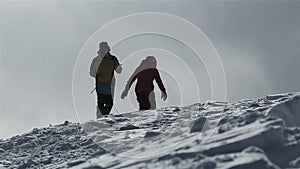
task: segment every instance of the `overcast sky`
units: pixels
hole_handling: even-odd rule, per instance
[[[140,2],[130,1],[126,2],[86,1],[73,2],[69,1],[48,1],[44,2],[34,1],[1,1],[0,15],[1,19],[1,68],[0,91],[1,96],[0,105],[0,138],[5,138],[28,131],[35,127],[45,126],[60,123],[66,120],[77,122],[78,120],[74,109],[72,97],[72,78],[76,60],[81,49],[90,36],[102,26],[113,20],[123,16],[139,12],[159,12],[172,14],[186,19],[203,31],[211,41],[219,55],[225,70],[227,85],[227,101],[237,101],[244,98],[254,99],[270,94],[300,91],[300,79],[299,75],[300,59],[300,29],[300,5],[299,1],[268,1],[216,1],[212,2],[204,1],[153,2],[147,1]],[[132,48],[130,52],[138,51],[145,48],[160,48],[163,50],[155,50],[157,55],[168,55],[165,49],[183,57],[188,63],[189,55],[187,49],[171,39],[149,35],[127,39],[115,48],[115,54],[129,56],[126,46],[139,46],[136,48]],[[180,76],[172,77],[168,76],[167,72],[160,72],[169,92],[170,105],[182,103],[176,99],[181,93],[176,93],[179,88],[183,88],[187,86],[170,86],[172,82],[181,81]],[[209,100],[209,88],[208,77],[203,66],[199,64],[198,78],[204,80],[200,86],[201,101]],[[158,65],[162,70],[168,70],[166,63],[162,58]],[[136,102],[132,90],[129,99],[135,108]],[[170,61],[169,67],[182,67],[178,62]],[[126,61],[124,56],[120,56],[120,60],[129,63],[133,63],[130,59]],[[93,117],[94,111],[86,112],[88,117]],[[86,84],[92,84],[94,79],[90,79]],[[140,51],[141,56],[150,53]],[[94,56],[87,56],[88,62]],[[126,74],[119,77],[126,80]],[[179,54],[184,50],[185,56]],[[88,104],[95,106],[94,102]],[[190,67],[196,67],[191,63]]]

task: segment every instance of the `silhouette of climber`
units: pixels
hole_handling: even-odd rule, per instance
[[[101,115],[108,115],[110,112],[113,106],[113,99],[115,83],[114,71],[115,71],[120,74],[122,72],[122,68],[116,56],[111,55],[110,52],[110,48],[107,42],[101,42],[99,45],[99,49],[97,57],[94,58],[91,64],[90,69],[90,75],[95,78],[96,83],[97,101],[97,111],[96,115],[97,119],[101,117],[103,116]]]
[[[155,79],[161,91],[161,97],[164,101],[167,99],[167,95],[166,90],[163,84],[159,73],[156,67],[157,63],[157,62],[154,56],[149,56],[144,59],[136,69],[129,79],[125,88],[121,95],[121,98],[124,99],[128,94],[128,92],[132,84],[136,79],[137,81],[137,85],[136,83],[135,91],[138,103],[139,103],[139,110],[151,110],[156,108],[155,96],[154,89],[153,81]]]

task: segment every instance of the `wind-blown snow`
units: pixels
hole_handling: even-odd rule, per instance
[[[35,129],[28,133],[5,140],[0,140],[0,165],[9,168],[125,168],[170,168],[229,169],[259,169],[300,168],[300,93],[291,93],[268,96],[257,100],[244,99],[236,103],[209,101],[185,107],[169,107],[159,110],[139,111],[125,114],[111,115],[96,121],[91,121],[81,124],[66,122],[64,124]]]
[[[289,100],[283,102],[277,103],[279,104],[273,107],[268,111],[267,112],[269,116],[273,116],[281,118],[285,123],[286,126],[299,126],[300,128],[300,115],[299,110],[300,112],[300,96],[298,95]],[[267,97],[272,100],[273,99],[275,99],[281,95],[271,97],[271,96]]]

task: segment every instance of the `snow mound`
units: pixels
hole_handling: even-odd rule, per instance
[[[96,168],[176,168],[183,169],[187,168],[204,169],[264,169],[299,168],[300,148],[299,103],[300,93],[290,93],[286,94],[272,95],[255,100],[245,99],[235,103],[216,101],[208,101],[204,103],[199,103],[184,107],[168,107],[158,110],[140,111],[106,116],[101,119],[80,124],[68,122],[61,124],[33,130],[28,133],[5,140],[0,140],[0,167],[15,168],[71,168],[76,169],[87,168],[91,169]]]
[[[0,166],[4,167],[13,168],[17,168],[21,169],[26,168],[57,168],[61,165],[68,161],[72,164],[67,166],[73,166],[79,164],[79,162],[75,163],[71,161],[81,159],[82,163],[83,162],[95,155],[103,155],[106,151],[89,139],[82,129],[81,125],[77,123],[71,123],[67,121],[60,125],[51,126],[39,129],[36,128],[29,132],[20,136],[15,136],[9,139],[5,140],[0,140]]]
[[[284,121],[286,126],[300,126],[300,96],[298,95],[297,95],[292,98],[286,101],[278,103],[276,106],[270,108],[267,113],[269,117],[270,116],[273,116],[281,118]]]

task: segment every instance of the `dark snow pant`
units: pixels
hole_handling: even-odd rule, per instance
[[[156,108],[155,95],[153,90],[151,91],[146,91],[136,92],[137,100],[139,104],[139,110],[151,110]]]
[[[97,111],[96,115],[98,120],[100,118],[101,118],[102,115],[109,115],[110,112],[113,106],[113,99],[111,89],[111,84],[107,83],[96,83],[97,101],[97,105],[101,114]]]
[[[108,95],[99,93],[97,91],[97,101],[98,107],[102,115],[109,115],[110,112],[113,106],[113,100],[112,95]],[[100,116],[99,118],[97,114],[97,119],[100,118]]]

